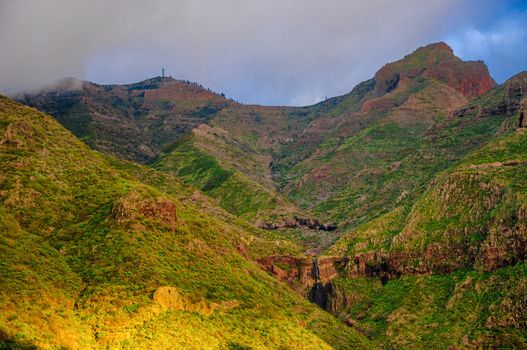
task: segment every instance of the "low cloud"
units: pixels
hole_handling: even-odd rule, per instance
[[[309,104],[330,96],[346,93],[358,82],[370,78],[382,64],[396,59],[418,47],[440,39],[491,12],[497,1],[453,0],[327,0],[202,0],[140,0],[0,0],[0,45],[3,49],[0,58],[0,92],[9,93],[40,87],[66,75],[102,83],[116,83],[133,82],[159,75],[162,66],[174,77],[195,81],[243,102],[269,104]]]

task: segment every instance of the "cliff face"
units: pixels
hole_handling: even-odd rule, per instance
[[[403,220],[397,224],[381,219],[351,234],[347,255],[350,259],[345,274],[350,277],[378,277],[385,279],[412,274],[448,274],[460,269],[472,269],[489,272],[524,261],[527,255],[527,206],[525,201],[527,188],[524,179],[527,162],[527,133],[523,127],[506,137],[491,143],[482,149],[469,155],[460,165],[435,179],[421,198],[415,203],[407,216],[400,216],[395,220]],[[391,237],[383,236],[383,230],[394,230],[398,232]],[[379,240],[389,241],[389,245],[374,247]],[[365,249],[369,244],[373,249]]]
[[[344,272],[349,260],[347,257],[323,256],[316,258],[285,256],[272,256],[257,260],[262,268],[273,275],[279,280],[287,283],[299,292],[305,295],[309,293],[309,290],[317,284],[328,284]]]

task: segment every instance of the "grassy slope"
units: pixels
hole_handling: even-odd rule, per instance
[[[512,134],[499,137],[481,149],[471,153],[456,166],[440,175],[413,207],[411,212],[397,209],[352,231],[340,239],[338,243],[332,247],[332,254],[354,255],[366,251],[392,247],[391,239],[398,235],[395,247],[398,251],[409,252],[416,250],[423,252],[426,248],[439,242],[447,245],[449,238],[456,240],[462,239],[467,250],[479,249],[469,247],[473,245],[479,246],[491,234],[496,234],[497,228],[518,225],[523,225],[523,213],[526,200],[525,192],[527,185],[523,178],[527,156],[525,152],[527,139],[525,129],[520,129]]]
[[[347,347],[364,342],[363,338],[298,297],[258,268],[240,253],[246,251],[249,256],[258,253],[266,243],[276,247],[280,240],[260,238],[255,252],[251,253],[254,236],[232,223],[225,223],[198,209],[191,201],[162,192],[170,178],[145,170],[128,175],[113,167],[103,158],[86,147],[49,117],[2,97],[0,101],[1,166],[0,191],[0,242],[1,258],[0,271],[1,339],[5,346],[32,344],[55,347],[86,348],[101,346],[128,348],[196,347],[201,348],[280,347],[303,348]],[[161,286],[174,286],[179,296],[167,311],[151,297]],[[138,182],[139,177],[148,178],[157,188]],[[177,209],[177,223],[175,227],[172,208]]]
[[[527,266],[523,263],[503,268],[491,273],[461,270],[449,275],[419,276],[405,276],[382,285],[378,279],[368,278],[344,279],[334,281],[335,287],[340,293],[345,293],[351,302],[340,310],[342,317],[353,320],[354,327],[386,348],[446,349],[450,347],[461,348],[524,348],[527,341],[525,330],[527,326],[525,293],[527,292]]]
[[[414,264],[425,264],[420,257],[425,251],[449,251],[449,259],[441,259],[446,268],[472,267],[489,270],[523,260],[527,243],[527,234],[525,230],[527,205],[527,183],[524,176],[527,162],[527,134],[525,129],[519,129],[514,133],[496,140],[465,158],[459,165],[437,178],[419,201],[414,206],[401,233],[394,240],[392,250],[418,255],[407,263]]]
[[[151,165],[157,170],[175,175],[180,178],[186,183],[190,184],[216,200],[217,204],[229,212],[247,219],[253,220],[256,218],[261,220],[273,218],[282,215],[292,214],[299,211],[272,189],[252,178],[228,164],[222,163],[208,152],[202,150],[199,143],[207,143],[201,139],[199,135],[192,134],[180,140],[168,150],[162,153]],[[228,144],[222,143],[218,147],[231,149]],[[240,157],[241,162],[245,158]],[[216,144],[221,143],[216,140]]]
[[[406,269],[413,266],[419,268],[426,267],[443,275],[402,276],[382,285],[378,278],[339,279],[335,281],[335,312],[355,322],[354,326],[365,334],[388,347],[403,348],[413,347],[418,348],[478,347],[489,348],[526,348],[527,304],[525,299],[527,284],[527,268],[525,264],[527,241],[526,190],[525,173],[527,162],[527,129],[520,129],[508,135],[497,136],[485,146],[470,153],[457,165],[439,175],[410,210],[399,208],[359,227],[342,238],[331,250],[332,254],[353,256],[375,251],[388,255],[402,253],[410,258],[402,262]]]
[[[493,211],[487,206],[506,205],[501,193],[508,185],[496,183],[499,174],[506,174],[514,178],[514,173],[524,169],[520,166],[495,167],[476,164],[492,156],[491,150],[507,140],[509,147],[501,146],[506,152],[509,161],[522,160],[525,156],[517,151],[523,144],[523,131],[512,132],[520,113],[507,114],[505,104],[513,79],[502,86],[498,87],[478,99],[472,101],[461,115],[450,118],[430,132],[427,141],[428,146],[421,148],[423,153],[433,152],[438,157],[443,155],[445,165],[454,164],[442,175],[434,180],[427,190],[423,189],[424,196],[415,204],[397,205],[395,209],[345,235],[332,249],[332,253],[345,253],[351,255],[364,251],[365,246],[379,247],[378,243],[384,239],[384,247],[390,247],[392,238],[402,231],[406,231],[407,239],[397,238],[402,245],[399,250],[410,249],[410,245],[418,245],[423,249],[431,243],[444,238],[443,234],[449,228],[471,227],[473,233],[481,232],[476,223],[481,227],[488,226],[489,218],[481,215],[492,216],[499,212],[498,207]],[[517,183],[519,187],[507,190],[515,196],[520,195],[523,182],[516,178],[512,183]],[[499,198],[491,194],[494,190],[498,191]],[[470,207],[471,198],[475,207]],[[471,149],[477,149],[471,153],[467,153]],[[429,242],[425,245],[424,236]],[[486,183],[485,188],[479,183]],[[489,146],[481,146],[490,142]],[[518,101],[512,101],[513,106]],[[418,235],[424,239],[417,239]]]

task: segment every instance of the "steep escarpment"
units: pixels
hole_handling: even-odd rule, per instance
[[[458,269],[469,268],[491,271],[523,260],[525,253],[525,195],[525,185],[520,174],[525,171],[526,157],[524,153],[525,129],[519,126],[523,97],[510,98],[510,90],[515,88],[516,77],[480,100],[477,108],[466,108],[451,117],[450,124],[442,132],[459,137],[472,136],[472,143],[482,136],[481,129],[493,132],[487,145],[470,153],[457,164],[434,179],[420,198],[410,207],[401,206],[361,226],[332,247],[331,253],[351,255],[359,271],[364,271],[362,265],[385,266],[381,270],[390,275],[413,273],[449,273]]]
[[[527,166],[527,158],[525,153],[526,137],[525,129],[519,129],[513,134],[490,144],[467,158],[453,171],[434,181],[427,193],[415,205],[407,220],[407,224],[400,234],[394,237],[392,244],[392,257],[394,269],[403,271],[415,269],[421,272],[449,272],[462,268],[470,267],[487,271],[523,261],[527,252],[526,209],[525,182],[522,178]]]

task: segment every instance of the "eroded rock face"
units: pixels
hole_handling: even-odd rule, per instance
[[[481,226],[467,226],[460,228],[448,228],[441,233],[441,239],[435,242],[421,241],[422,236],[410,228],[396,237],[389,252],[373,250],[365,253],[355,254],[347,267],[347,274],[350,278],[363,277],[379,277],[381,281],[398,277],[402,275],[423,274],[448,274],[460,269],[473,269],[489,272],[527,260],[527,207],[523,206],[501,215]],[[475,216],[478,212],[484,214],[496,209],[496,205],[506,200],[492,186],[488,186],[489,190],[497,196],[482,199],[486,205],[482,207],[473,206],[469,208]],[[429,235],[424,239],[432,239]]]
[[[335,278],[339,276],[339,273],[343,271],[346,267],[349,262],[349,259],[345,257],[322,256],[317,259],[317,262],[319,273],[318,279],[323,283],[328,283]]]
[[[257,261],[260,266],[266,271],[271,274],[277,279],[290,285],[294,289],[302,294],[305,294],[305,289],[310,288],[314,285],[314,280],[312,276],[312,260],[306,257],[282,256],[272,256],[263,258]]]
[[[392,273],[389,263],[389,256],[383,252],[371,251],[365,253],[357,254],[353,259],[353,263],[349,264],[347,271],[348,276],[352,278],[357,277],[372,277],[376,276],[384,278],[388,278]]]
[[[272,256],[257,260],[262,268],[273,275],[279,280],[287,283],[297,290],[301,289],[304,293],[311,288],[317,283],[327,284],[345,270],[349,260],[347,257],[340,257],[324,256],[314,259],[304,257],[282,256]]]
[[[452,116],[457,117],[462,117],[473,112],[477,112],[478,117],[509,116],[519,113],[525,117],[527,114],[527,72],[517,75],[505,82],[503,86],[503,94],[498,104],[492,104],[488,107],[479,105],[480,106],[468,106],[452,113]],[[525,127],[525,122],[520,119],[518,127]]]
[[[348,259],[334,257],[325,256],[312,259],[312,266],[311,275],[314,281],[313,285],[308,292],[308,299],[312,302],[318,305],[324,310],[329,311],[332,301],[334,287],[331,281],[344,271],[348,263]]]
[[[519,108],[523,99],[527,96],[527,73],[522,73],[517,75],[505,82],[505,101],[510,105],[514,105]]]
[[[482,245],[475,262],[476,268],[487,271],[493,271],[501,267],[515,264],[520,261],[524,261],[527,257],[527,208],[523,207],[518,212],[518,213],[500,221],[489,233],[488,237]]]
[[[483,62],[479,61],[464,62],[459,58],[455,56],[452,49],[446,43],[437,43],[420,48],[411,54],[399,61],[385,65],[375,74],[375,91],[377,95],[388,93],[407,81],[419,77],[435,79],[453,88],[467,97],[476,97],[481,95],[496,86],[496,82],[491,77],[487,67]]]

